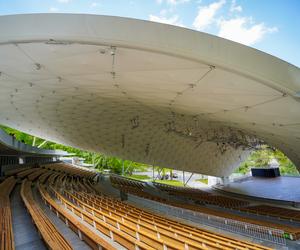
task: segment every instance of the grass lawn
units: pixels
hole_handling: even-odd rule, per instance
[[[125,177],[129,178],[142,181],[146,181],[152,178],[146,175],[128,175]]]
[[[164,184],[176,186],[180,186],[182,187],[184,186],[182,182],[177,180],[156,180],[155,182]]]
[[[208,179],[206,178],[204,179],[196,179],[195,181],[201,182],[207,185],[208,185]]]

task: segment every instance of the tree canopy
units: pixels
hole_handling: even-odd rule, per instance
[[[282,175],[299,175],[299,173],[294,164],[280,151],[279,150],[270,148],[265,146],[258,150],[252,152],[246,161],[241,164],[235,171],[235,173],[240,173],[245,174],[249,172],[252,167],[267,167],[272,159],[276,159],[279,164],[280,168],[280,171]]]

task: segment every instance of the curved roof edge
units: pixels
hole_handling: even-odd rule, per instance
[[[240,75],[253,79],[278,91],[284,95],[288,94],[296,100],[300,102],[300,79],[299,68],[277,57],[251,47],[220,37],[186,28],[171,25],[124,17],[86,14],[46,13],[38,13],[36,14],[21,14],[0,16],[0,30],[6,31],[0,34],[0,44],[14,43],[39,42],[51,42],[55,44],[74,43],[105,45],[127,47],[162,53],[201,62],[214,67],[222,68]],[[35,23],[39,17],[39,24]]]
[[[17,140],[12,136],[7,134],[6,132],[1,129],[0,130],[0,155],[2,154],[2,150],[4,147],[4,151],[9,153],[7,154],[12,155],[19,155],[40,156],[65,156],[69,155],[69,153],[65,151],[59,150],[49,150],[43,149],[26,144],[21,142]]]

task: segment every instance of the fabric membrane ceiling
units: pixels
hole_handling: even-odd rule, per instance
[[[0,123],[49,140],[83,149],[112,155],[140,162],[218,176],[228,176],[248,155],[252,150],[265,143],[280,149],[300,168],[300,69],[279,59],[256,50],[218,37],[178,27],[131,19],[105,16],[62,14],[33,14],[33,15],[0,16]]]

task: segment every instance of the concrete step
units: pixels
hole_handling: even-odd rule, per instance
[[[13,231],[14,235],[15,249],[18,250],[42,250],[47,249],[43,241],[40,237],[38,232],[35,227],[32,221],[31,217],[26,208],[21,198],[20,193],[21,185],[17,184],[11,195],[10,202],[11,200],[12,217]]]
[[[60,232],[65,238],[65,239],[69,241],[71,245],[74,250],[89,250],[91,249],[84,241],[80,240],[80,239],[77,234],[76,234],[68,227],[66,225],[60,218],[58,218],[54,212],[50,210],[48,206],[46,206],[36,188],[35,186],[33,189],[33,194],[34,198],[39,205],[48,217],[56,227],[57,227]]]

